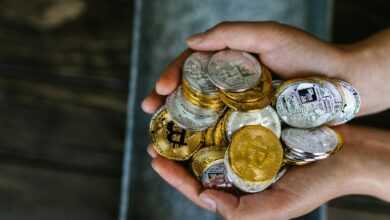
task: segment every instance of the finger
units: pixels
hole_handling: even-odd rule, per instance
[[[152,144],[149,144],[147,148],[147,152],[152,158],[156,158],[158,155],[158,154],[154,149]]]
[[[214,190],[206,190],[199,195],[200,199],[209,206],[209,210],[216,212],[223,216],[226,219],[232,219],[232,215],[237,207],[238,207],[239,199],[235,196],[231,194],[225,192]]]
[[[163,104],[165,97],[158,94],[157,93],[154,89],[150,94],[150,95],[145,98],[141,104],[141,109],[142,107],[143,111],[150,114],[153,113]]]
[[[197,50],[220,50],[226,48],[248,51],[249,52],[258,53],[262,52],[272,45],[271,41],[274,41],[276,35],[280,30],[281,25],[274,22],[222,22],[206,32],[195,35],[187,39],[187,43],[190,48]]]
[[[175,60],[167,66],[167,67],[156,84],[156,90],[158,94],[163,95],[168,95],[174,91],[179,84],[180,83],[181,75],[181,70],[183,63],[184,65],[185,60],[191,53],[191,51],[187,49]]]
[[[160,157],[156,157],[152,162],[152,166],[155,171],[169,184],[175,188],[185,196],[196,204],[203,208],[208,209],[208,205],[203,202],[199,199],[199,195],[202,190],[200,183],[185,170],[185,168],[174,162],[164,158]]]

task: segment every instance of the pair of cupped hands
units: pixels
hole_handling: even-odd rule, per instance
[[[390,202],[390,132],[373,128],[344,125],[335,128],[345,139],[344,148],[332,157],[306,166],[290,168],[286,175],[271,187],[263,192],[238,197],[226,192],[202,188],[201,184],[182,166],[160,156],[149,146],[147,151],[152,158],[151,166],[165,181],[199,206],[220,214],[226,219],[284,220],[301,216],[334,198],[351,194],[370,195]],[[257,54],[262,63],[284,80],[300,76],[318,74],[341,79],[351,83],[360,93],[362,104],[359,116],[370,114],[385,110],[390,107],[390,58],[390,28],[357,43],[346,45],[336,45],[324,42],[307,33],[292,27],[273,22],[223,22],[202,33],[194,35],[187,39],[188,49],[184,52],[165,69],[150,95],[142,103],[143,110],[148,113],[153,113],[164,103],[166,96],[173,92],[180,82],[182,65],[192,50],[201,51],[215,51],[227,48],[246,51]]]

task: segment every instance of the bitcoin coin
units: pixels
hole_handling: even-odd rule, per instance
[[[271,130],[259,125],[249,125],[239,129],[233,136],[231,142],[225,155],[225,164],[229,178],[235,186],[246,192],[257,192],[263,190],[271,184],[281,167],[283,159],[283,151],[282,146],[278,138]]]
[[[197,92],[209,95],[218,94],[218,89],[209,79],[207,70],[207,66],[212,55],[212,52],[194,52],[187,58],[183,66],[183,80],[187,81],[190,87],[197,91]]]
[[[308,128],[317,127],[330,121],[335,114],[335,105],[336,105],[334,97],[330,90],[312,79],[298,79],[284,82],[278,89],[275,94],[276,98],[276,110],[280,118],[287,124],[293,127],[302,128]]]
[[[217,121],[219,117],[220,113],[215,111],[211,109],[202,108],[191,103],[184,98],[181,85],[166,99],[167,109],[172,118],[177,124],[183,128],[188,130],[201,131],[205,130],[209,127],[213,126]]]
[[[193,157],[192,164],[192,169],[194,173],[201,181],[203,186],[207,188],[227,188],[232,186],[226,176],[226,170],[224,164],[224,158],[225,148],[220,148],[213,146],[203,148],[196,153]]]
[[[247,90],[256,86],[259,82],[261,74],[261,66],[259,62],[255,57],[248,53],[242,51],[234,50],[225,50],[215,53],[210,59],[207,70],[208,68],[209,77],[215,86],[224,91],[241,92]]]
[[[287,167],[283,166],[274,177],[270,181],[256,182],[257,183],[247,181],[238,176],[232,171],[228,157],[228,152],[226,152],[225,155],[225,160],[224,160],[227,178],[232,184],[233,185],[242,191],[248,193],[255,193],[263,191],[273,184],[280,180],[287,171]]]
[[[204,144],[204,132],[196,132],[187,130],[180,127],[173,121],[167,110],[165,106],[163,106],[153,116],[149,126],[149,130],[151,137],[153,145],[154,150],[159,154],[164,157],[172,160],[176,160],[180,161],[187,160]]]
[[[260,125],[273,131],[276,136],[280,138],[281,130],[281,124],[278,116],[275,110],[270,106],[264,107],[266,108],[250,111],[248,112],[230,111],[227,112],[226,129],[225,127],[227,138],[230,142],[233,134],[242,127],[248,125]]]
[[[344,101],[344,107],[341,111],[337,113],[333,120],[328,123],[329,125],[336,126],[347,122],[353,119],[358,112],[359,112],[361,104],[361,101],[360,96],[357,90],[350,84],[344,81],[336,79],[333,80],[336,85],[342,92],[343,97]]]

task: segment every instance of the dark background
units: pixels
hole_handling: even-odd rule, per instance
[[[129,79],[128,74],[131,31],[131,1],[121,0],[114,1],[94,0],[0,0],[0,198],[0,219],[114,219],[117,215],[121,174],[122,152],[125,138],[126,106]],[[333,40],[338,43],[349,43],[363,38],[390,25],[390,1],[381,0],[336,0],[334,7],[334,23]],[[338,209],[357,210],[365,209],[369,212],[390,213],[389,205],[376,200],[359,197],[348,197],[331,202],[330,206]],[[360,119],[354,122],[389,128],[389,112]]]

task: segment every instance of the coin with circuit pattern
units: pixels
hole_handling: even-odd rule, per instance
[[[308,128],[317,127],[330,121],[335,114],[335,98],[330,90],[314,80],[310,79],[298,79],[296,80],[290,80],[283,83],[277,90],[275,95],[276,99],[275,107],[280,118],[287,124],[293,127],[302,128]]]

